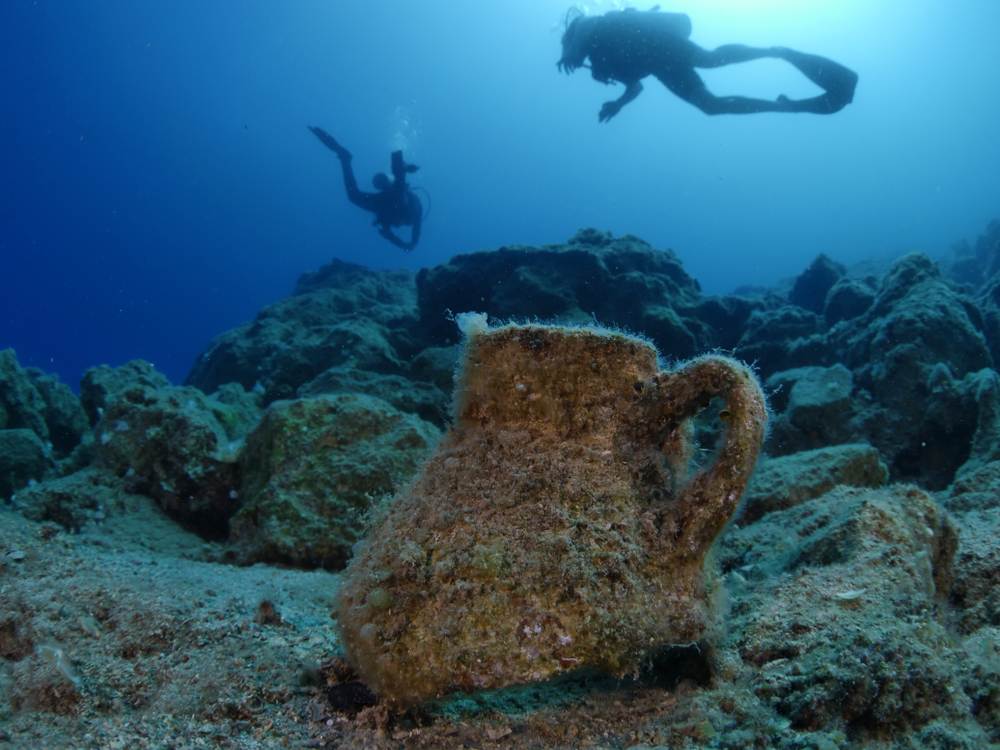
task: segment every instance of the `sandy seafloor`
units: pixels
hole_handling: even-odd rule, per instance
[[[149,501],[126,496],[123,510],[72,535],[8,510],[0,513],[0,539],[5,550],[0,575],[0,647],[6,660],[0,689],[16,691],[20,708],[0,721],[0,747],[24,748],[593,747],[795,747],[994,747],[958,685],[984,665],[996,674],[1000,628],[982,628],[965,641],[947,632],[945,606],[913,591],[906,577],[921,577],[920,565],[885,575],[886,550],[902,542],[897,528],[883,546],[869,541],[858,560],[770,576],[729,576],[726,624],[713,637],[722,647],[709,661],[691,649],[661,661],[637,681],[578,674],[549,683],[453,698],[399,714],[378,706],[335,711],[325,691],[346,674],[336,658],[338,639],[333,612],[339,576],[259,565],[243,568],[211,561],[222,549],[182,530]],[[767,690],[816,668],[806,652],[881,658],[912,635],[913,649],[899,675],[905,693],[910,668],[919,705],[900,699],[898,725],[885,716],[851,728],[841,721],[797,729],[774,708],[781,699]],[[866,496],[862,490],[833,491],[834,506],[874,507],[877,526],[892,518],[886,498],[921,492],[899,488]],[[760,542],[773,532],[760,523],[731,530],[730,550],[756,546],[764,558],[779,549]],[[79,681],[76,686],[28,647],[42,642],[61,644]],[[784,644],[786,656],[768,651],[767,638],[781,637],[789,622],[802,641]],[[957,691],[955,704],[924,715],[928,702],[949,694]],[[965,541],[989,556],[990,541],[973,535]],[[280,620],[260,616],[262,599],[272,602]],[[80,618],[95,618],[101,631],[84,628]],[[847,663],[823,665],[827,670],[850,669]],[[934,678],[941,660],[953,667]],[[822,512],[822,497],[805,514]],[[911,717],[920,714],[920,727],[909,726]],[[732,645],[741,642],[744,665]],[[941,689],[928,699],[928,683]],[[714,679],[708,676],[706,662],[713,661]]]

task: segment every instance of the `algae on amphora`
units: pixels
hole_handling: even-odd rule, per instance
[[[339,615],[344,644],[362,679],[385,699],[404,704],[454,691],[496,687],[543,679],[589,665],[619,676],[636,670],[647,653],[660,647],[698,642],[711,619],[704,561],[712,542],[734,512],[754,466],[765,433],[766,405],[758,380],[747,367],[725,356],[702,356],[672,371],[659,371],[657,350],[645,340],[602,329],[529,325],[471,326],[455,397],[455,423],[418,476],[382,507],[343,577]],[[687,478],[691,420],[716,397],[724,399],[725,434],[711,463]]]

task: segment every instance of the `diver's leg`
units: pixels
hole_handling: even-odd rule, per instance
[[[694,49],[692,56],[692,63],[694,67],[705,68],[712,68],[764,58],[780,57],[778,48],[757,48],[739,44],[733,44],[723,45],[713,50],[707,50],[692,44]]]
[[[655,75],[663,84],[676,95],[709,115],[728,114],[750,114],[764,112],[781,112],[790,111],[788,102],[774,101],[736,96],[716,96],[709,91],[700,77],[693,69],[682,69],[672,68]]]
[[[377,200],[378,194],[368,193],[360,190],[353,172],[351,155],[347,152],[346,156],[340,157],[344,183],[348,198],[355,205],[367,211],[377,212]]]
[[[366,210],[372,211],[372,194],[362,192],[359,188],[352,167],[352,154],[338,143],[333,137],[318,127],[307,126],[310,131],[320,139],[322,143],[335,152],[341,164],[345,186],[349,200],[356,205]]]
[[[689,101],[710,114],[729,113],[750,113],[768,111],[795,112],[807,112],[819,114],[833,114],[852,101],[858,77],[853,71],[831,60],[820,56],[803,53],[784,47],[754,48],[736,44],[720,46],[714,50],[705,50],[695,45],[692,58],[695,67],[710,68],[764,58],[773,58],[787,60],[826,92],[822,96],[801,100],[791,100],[781,95],[776,102],[742,97],[715,97],[708,92],[692,89],[694,100]]]

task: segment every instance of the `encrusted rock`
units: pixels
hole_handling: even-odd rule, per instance
[[[814,313],[819,314],[823,313],[827,295],[831,288],[844,276],[845,270],[844,266],[831,260],[825,254],[820,254],[806,270],[797,278],[789,295],[789,301]]]
[[[37,368],[22,368],[19,364],[13,349],[0,350],[0,429],[28,429],[34,432],[56,459],[66,458],[79,444],[88,428],[87,421],[79,401],[69,388],[54,375],[50,375]]]
[[[448,311],[479,310],[498,320],[541,320],[570,324],[598,323],[641,332],[672,357],[689,357],[702,350],[719,344],[718,333],[697,319],[693,308],[702,301],[698,282],[686,272],[677,256],[670,250],[657,250],[636,236],[613,237],[608,233],[586,228],[564,244],[537,247],[514,245],[490,251],[454,255],[447,263],[421,270],[417,277],[421,331],[428,344],[440,346],[455,342],[454,328]]]
[[[843,362],[853,370],[856,395],[871,400],[857,419],[856,434],[863,435],[880,450],[894,479],[916,481],[931,489],[942,489],[952,482],[957,469],[970,458],[972,438],[979,428],[978,373],[994,364],[982,332],[983,318],[971,301],[943,279],[935,266],[925,255],[913,253],[897,260],[887,275],[869,312],[835,331],[831,346],[844,353]]]
[[[852,422],[856,409],[852,399],[853,379],[851,371],[839,363],[831,367],[805,367],[773,374],[766,382],[772,393],[772,407],[782,415],[773,423],[768,441],[768,450],[775,455],[783,455],[830,445],[849,442],[856,437]]]
[[[374,500],[391,493],[414,474],[419,464],[435,446],[440,435],[435,427],[410,414],[402,413],[381,399],[359,394],[340,394],[272,403],[258,427],[248,437],[241,461],[243,469],[242,506],[231,523],[231,541],[236,558],[240,563],[271,562],[338,568],[343,566],[363,532],[362,516]]]
[[[424,420],[443,427],[449,418],[450,397],[432,382],[420,382],[398,375],[386,375],[344,366],[338,366],[325,371],[298,389],[296,394],[300,398],[313,398],[326,394],[357,393],[366,394],[382,399],[401,411],[416,415]]]
[[[750,316],[736,349],[739,356],[749,361],[755,361],[765,376],[781,370],[796,366],[796,362],[789,356],[789,349],[797,342],[805,341],[819,334],[823,327],[821,318],[814,313],[798,307],[786,305],[776,309],[771,308],[755,310]]]
[[[17,491],[27,486],[31,481],[40,481],[55,475],[55,464],[49,451],[36,434],[31,429],[0,429],[0,502],[6,502]]]
[[[81,403],[91,425],[95,425],[99,420],[110,398],[127,387],[138,386],[157,388],[169,386],[170,382],[164,375],[156,371],[152,365],[142,360],[133,360],[115,369],[105,364],[86,370],[80,383]]]
[[[197,389],[171,386],[155,388],[135,384],[112,395],[95,430],[99,465],[128,480],[131,489],[154,498],[166,512],[190,529],[208,538],[224,538],[227,533],[227,522],[238,507],[238,475],[236,462],[241,444],[238,439],[231,439],[214,413],[228,408],[211,400]]]
[[[838,724],[863,732],[883,733],[913,731],[940,717],[959,721],[969,713],[965,695],[952,696],[963,681],[963,657],[946,646],[953,638],[937,615],[940,601],[947,598],[955,571],[954,561],[958,540],[955,526],[929,495],[912,486],[895,486],[883,489],[839,488],[788,510],[772,513],[746,528],[731,527],[717,547],[736,604],[728,636],[718,647],[717,660],[739,663],[736,679],[741,688],[760,697],[795,726],[804,729]]]
[[[875,293],[872,287],[867,282],[848,278],[841,278],[827,293],[823,314],[827,325],[831,327],[842,321],[855,319],[866,312],[871,306],[875,298]]]
[[[881,487],[888,481],[888,470],[881,461],[877,450],[866,444],[848,444],[807,451],[761,461],[749,483],[738,518],[740,524],[745,525],[754,522],[770,512],[787,509],[822,495],[838,486],[867,487]]]
[[[338,260],[301,278],[294,294],[261,310],[256,319],[217,337],[198,358],[184,383],[210,393],[225,383],[238,382],[248,391],[259,390],[266,405],[275,400],[294,398],[298,388],[332,367],[344,366],[382,374],[406,374],[408,359],[420,349],[413,343],[411,329],[416,323],[416,291],[412,271],[374,271]]]
[[[46,404],[44,400],[34,387],[28,374],[20,367],[13,349],[0,350],[0,429],[28,429],[35,433],[43,442],[48,440],[48,429],[43,416]]]
[[[78,531],[88,523],[101,521],[121,509],[126,490],[126,482],[106,472],[93,468],[89,468],[64,477],[45,481],[23,490],[17,494],[17,506],[25,517],[33,521],[57,523],[68,531]]]

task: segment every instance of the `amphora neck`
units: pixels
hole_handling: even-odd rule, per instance
[[[657,352],[651,344],[640,339],[613,332],[588,329],[533,325],[523,326],[510,325],[478,333],[468,345],[456,392],[455,409],[457,427],[516,425],[562,433],[603,432],[619,425],[629,404],[642,395],[648,380],[658,373]]]

